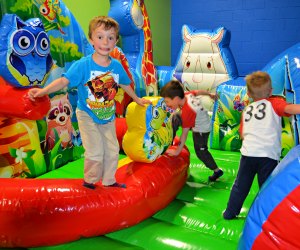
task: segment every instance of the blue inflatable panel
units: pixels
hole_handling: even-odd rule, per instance
[[[279,205],[281,201],[295,189],[300,183],[300,144],[291,150],[275,169],[272,174],[267,180],[263,186],[261,190],[257,196],[250,209],[246,220],[244,229],[240,239],[238,249],[243,250],[251,249],[254,242],[258,235],[261,233],[263,224],[267,221],[269,216],[275,208]]]

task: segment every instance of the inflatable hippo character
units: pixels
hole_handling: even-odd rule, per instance
[[[214,30],[197,30],[184,24],[182,31],[183,44],[177,60],[176,67],[171,75],[182,83],[186,91],[202,89],[215,93],[216,87],[227,80],[237,77],[237,68],[233,56],[229,47],[230,37],[230,32],[223,27],[218,28]],[[213,100],[206,96],[202,96],[204,105],[207,110],[212,110]]]

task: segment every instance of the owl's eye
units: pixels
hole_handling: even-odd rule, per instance
[[[30,44],[30,40],[29,38],[25,36],[21,36],[18,42],[19,47],[25,50],[28,48],[29,48]]]
[[[27,30],[24,30],[22,29],[15,32],[14,32],[11,38],[11,42],[12,48],[17,54],[23,56],[29,54],[33,49],[35,45],[35,41],[34,36],[32,33]]]
[[[36,40],[36,52],[41,56],[45,56],[49,54],[50,50],[50,42],[48,37],[46,33],[44,32],[40,32],[37,37]]]

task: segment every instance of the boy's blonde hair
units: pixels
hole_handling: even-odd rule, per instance
[[[245,78],[247,89],[252,98],[256,99],[265,98],[269,97],[271,93],[272,87],[271,78],[268,73],[261,71],[256,71],[246,76]]]
[[[115,30],[117,37],[115,38],[119,39],[119,25],[117,21],[110,17],[104,16],[97,16],[92,19],[89,24],[89,28],[88,35],[90,39],[92,38],[92,34],[95,29],[102,25],[104,25],[105,30],[108,30],[112,28],[115,29]]]

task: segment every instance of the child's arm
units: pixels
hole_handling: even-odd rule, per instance
[[[167,153],[171,156],[175,156],[179,155],[183,148],[185,144],[188,134],[188,133],[190,129],[188,128],[182,128],[182,133],[180,137],[180,141],[178,146],[177,146],[176,150],[172,149],[168,150]]]
[[[203,95],[208,95],[211,99],[216,100],[218,99],[218,97],[216,93],[211,93],[205,90],[195,90],[192,92],[196,95],[194,96]]]
[[[296,114],[300,114],[300,105],[298,104],[290,104],[286,105],[286,106],[284,110],[285,113],[290,114],[294,114],[292,115]]]
[[[151,104],[151,101],[143,98],[139,98],[135,93],[134,90],[129,86],[131,85],[125,85],[119,84],[119,85],[133,100],[134,101],[138,104],[142,106],[144,106],[144,104]]]
[[[61,77],[53,81],[48,85],[44,88],[33,88],[28,91],[29,98],[33,101],[35,101],[35,98],[44,96],[45,95],[53,93],[60,90],[64,88],[69,84],[69,80],[68,79],[64,77]]]

